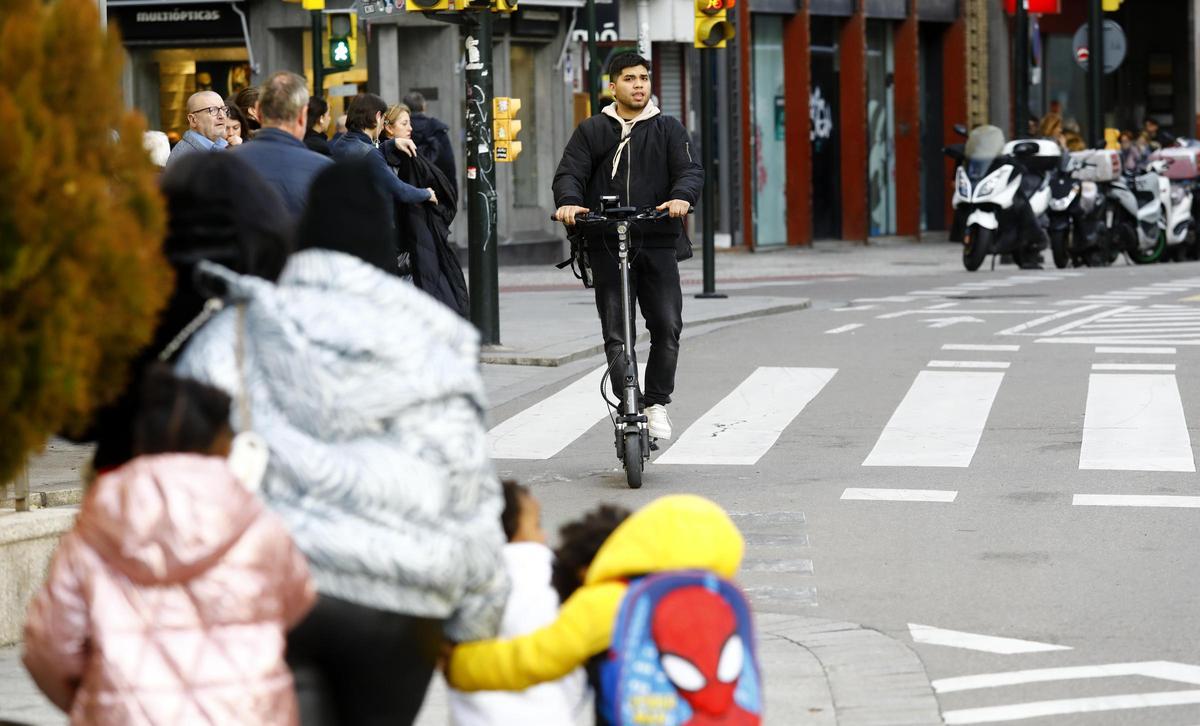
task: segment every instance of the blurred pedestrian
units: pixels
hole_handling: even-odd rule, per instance
[[[381,129],[376,142],[379,147],[383,148],[386,142],[396,138],[397,135],[394,128],[394,125],[402,110],[407,112],[407,108],[403,107],[399,104],[391,104],[385,111]]]
[[[427,202],[437,204],[438,200],[432,188],[417,188],[402,181],[389,169],[382,152],[374,144],[382,128],[384,115],[388,108],[379,96],[370,93],[357,95],[351,102],[347,117],[347,132],[330,145],[333,159],[340,160],[367,159],[369,172],[377,188],[385,191],[395,204],[417,204]],[[395,225],[394,215],[388,215],[392,217],[390,227]]]
[[[308,149],[303,142],[309,102],[307,82],[302,76],[282,70],[270,76],[262,86],[258,106],[259,116],[262,126],[253,139],[235,153],[252,167],[279,192],[292,216],[292,222],[297,221],[304,210],[312,180],[319,171],[333,163],[330,159]]]
[[[393,143],[386,143],[381,148],[388,165],[400,180],[415,187],[428,187],[434,190],[438,202],[432,205],[397,204],[394,211],[402,274],[410,274],[415,285],[465,318],[469,317],[469,292],[457,253],[449,244],[450,226],[457,212],[457,190],[433,163],[420,155],[411,141],[413,132],[408,108],[402,104],[391,125],[396,135]],[[406,252],[408,256],[407,270],[402,263]]]
[[[247,140],[246,118],[244,113],[235,105],[231,105],[227,107],[229,111],[229,116],[226,122],[226,140],[229,146],[237,146]]]
[[[206,265],[238,305],[220,312],[188,346],[178,366],[181,374],[219,383],[248,406],[248,418],[270,447],[270,460],[260,495],[283,517],[310,564],[320,595],[316,608],[289,638],[288,657],[294,671],[304,724],[411,724],[420,708],[444,633],[455,641],[494,635],[507,594],[507,577],[501,561],[501,491],[487,452],[483,385],[478,366],[479,336],[472,326],[396,276],[394,247],[388,223],[388,203],[370,173],[369,159],[333,164],[317,176],[300,228],[300,251],[292,256],[277,286]]]
[[[335,132],[330,140],[330,144],[337,141],[340,137],[346,133],[347,114],[341,114],[336,118]]]
[[[77,724],[124,726],[132,724],[296,724],[298,711],[291,677],[284,658],[285,633],[311,609],[316,596],[304,556],[296,549],[285,527],[235,475],[227,460],[231,439],[229,426],[230,398],[217,388],[177,378],[163,365],[147,375],[136,425],[137,458],[98,480],[88,491],[73,529],[60,541],[45,585],[31,602],[25,628],[24,662],[38,687]]]
[[[1087,143],[1082,137],[1080,125],[1075,119],[1068,119],[1063,123],[1064,137],[1067,149],[1072,152],[1087,150]]]
[[[217,94],[211,91],[201,91],[191,95],[187,102],[187,115],[189,129],[173,149],[167,163],[168,168],[184,156],[194,153],[225,149],[228,145],[225,136],[225,126],[228,115],[228,108]]]
[[[328,140],[326,134],[329,122],[329,105],[324,99],[318,96],[312,96],[309,100],[306,132],[303,140],[305,145],[311,150],[328,157],[331,156]]]
[[[551,583],[554,554],[546,544],[546,536],[540,521],[541,506],[530,490],[512,481],[503,482],[505,506],[501,518],[507,540],[503,553],[506,568],[513,586],[503,613],[499,637],[507,638],[523,635],[554,622],[561,601]],[[586,677],[582,669],[577,669],[558,681],[538,685],[518,693],[502,692],[450,693],[451,723],[455,726],[507,726],[511,724],[556,724],[565,725],[574,724],[584,702]],[[596,542],[593,554],[611,531],[607,530]]]
[[[93,472],[102,473],[122,465],[132,457],[132,421],[136,409],[137,395],[145,367],[161,356],[174,361],[179,347],[171,345],[182,330],[201,315],[211,291],[199,289],[195,283],[194,269],[199,260],[211,259],[239,272],[273,281],[279,274],[293,246],[292,237],[277,222],[288,214],[277,192],[236,154],[199,154],[188,157],[164,172],[161,183],[167,206],[168,227],[162,249],[175,272],[175,286],[157,325],[151,344],[129,365],[129,382],[112,403],[96,411],[88,430],[77,440],[97,442],[92,463]]]
[[[1052,140],[1056,142],[1062,149],[1066,150],[1066,141],[1063,131],[1063,126],[1061,117],[1057,114],[1053,113],[1046,113],[1038,123],[1036,136]]]
[[[426,98],[419,92],[414,91],[403,97],[404,105],[408,107],[411,113],[412,137],[419,153],[426,159],[434,163],[457,192],[458,182],[453,147],[449,135],[449,128],[444,122],[427,114]]]
[[[260,86],[248,86],[237,93],[232,105],[236,105],[246,115],[246,139],[252,138],[261,126],[257,107],[261,92]]]

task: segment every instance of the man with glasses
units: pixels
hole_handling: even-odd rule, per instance
[[[225,138],[225,124],[228,117],[228,110],[219,94],[211,91],[200,91],[189,97],[187,104],[189,129],[173,149],[167,162],[167,169],[180,158],[191,153],[224,149],[227,145]]]

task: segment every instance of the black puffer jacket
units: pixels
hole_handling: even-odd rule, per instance
[[[674,118],[660,114],[634,125],[629,142],[622,151],[615,176],[611,173],[614,157],[621,140],[619,121],[605,114],[597,114],[583,121],[576,129],[565,149],[553,181],[553,190],[556,206],[575,205],[598,211],[602,195],[616,195],[622,205],[639,207],[656,206],[673,199],[680,199],[695,205],[701,196],[704,180],[704,172],[684,127]],[[633,243],[651,247],[674,247],[683,230],[679,220],[667,220],[650,227],[644,225],[642,236],[634,235]]]

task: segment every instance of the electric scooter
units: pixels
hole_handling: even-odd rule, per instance
[[[633,310],[631,304],[630,266],[631,232],[641,224],[650,224],[667,219],[669,213],[650,207],[641,209],[634,207],[610,206],[619,203],[615,195],[601,198],[600,212],[580,214],[575,219],[576,227],[582,230],[595,230],[616,234],[616,251],[621,289],[623,329],[623,349],[613,364],[619,361],[625,364],[619,403],[614,405],[602,391],[606,402],[615,413],[609,416],[613,422],[616,452],[625,469],[628,486],[633,489],[641,488],[645,462],[649,460],[652,451],[657,450],[657,442],[649,437],[648,422],[641,400],[638,371],[634,350],[635,342]],[[605,370],[605,380],[609,375],[609,370]]]

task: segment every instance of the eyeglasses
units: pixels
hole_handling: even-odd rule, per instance
[[[207,111],[210,116],[213,117],[223,116],[228,118],[230,114],[230,109],[226,106],[209,106],[211,107],[202,108],[195,111],[189,112],[189,114],[198,114]]]

